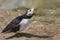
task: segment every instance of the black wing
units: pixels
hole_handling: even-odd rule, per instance
[[[19,30],[20,25],[18,25],[19,23],[23,18],[23,16],[19,16],[17,17],[10,22],[2,32],[2,33],[7,32],[15,32]]]

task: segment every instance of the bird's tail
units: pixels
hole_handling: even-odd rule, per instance
[[[1,33],[9,32],[9,28],[7,26]]]
[[[15,25],[17,26],[10,28],[12,27],[7,27],[0,33],[6,33],[15,32],[19,30],[20,29],[20,25]]]

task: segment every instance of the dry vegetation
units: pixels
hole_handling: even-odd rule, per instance
[[[18,38],[17,37],[13,37],[14,38],[8,39],[8,40],[60,40],[60,16],[59,15],[55,16],[56,13],[59,13],[59,10],[55,10],[55,13],[51,12],[51,11],[48,11],[48,9],[47,10],[43,10],[43,11],[45,14],[43,14],[42,15],[40,14],[38,15],[38,14],[32,18],[30,23],[26,29],[21,32],[28,34],[28,35],[24,36],[24,37],[18,37]],[[11,10],[0,10],[0,32],[6,27],[6,26],[12,19],[14,19],[16,16],[23,14],[24,12],[22,12],[23,10],[22,11],[18,11],[19,12],[11,11]],[[5,38],[9,37],[15,34],[15,33],[0,33],[0,40],[6,40]],[[28,35],[30,35],[30,37]],[[28,36],[28,37],[25,36]],[[59,16],[57,17],[57,16]],[[37,35],[35,36],[35,35]],[[40,13],[40,12],[39,13]],[[42,12],[41,12],[42,13]],[[54,15],[53,14],[54,14]],[[39,37],[38,37],[39,36]]]
[[[17,38],[17,37],[14,37],[10,39],[7,39],[7,40],[60,40],[60,9],[59,8],[60,8],[60,0],[38,0],[39,2],[37,2],[37,1],[33,0],[34,1],[34,5],[38,6],[39,8],[41,8],[39,9],[40,11],[37,13],[37,15],[32,18],[30,23],[26,29],[22,31],[23,33],[29,34],[23,37],[19,37]],[[13,19],[18,16],[26,12],[24,11],[26,9],[26,7],[23,7],[21,8],[20,7],[19,8],[18,7],[16,9],[13,9],[14,11],[11,11],[11,10],[0,10],[0,40],[6,40],[5,38],[9,37],[15,34],[15,33],[1,33],[2,30],[7,26],[7,25]],[[31,6],[32,3],[31,1],[28,1],[27,6],[29,6],[30,5]],[[22,11],[19,11],[20,9],[22,9]],[[56,10],[52,10],[52,9],[56,9]],[[38,3],[36,4],[36,2]],[[40,9],[42,9],[41,11]],[[31,5],[30,2],[31,2]],[[43,9],[45,9],[43,10]],[[29,3],[29,4],[28,4]],[[57,10],[58,9],[58,10]]]

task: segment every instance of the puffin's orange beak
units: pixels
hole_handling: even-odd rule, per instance
[[[39,8],[34,8],[34,12],[35,11]]]
[[[34,12],[36,12],[38,8],[34,8]],[[35,15],[37,14],[35,13],[34,13]]]

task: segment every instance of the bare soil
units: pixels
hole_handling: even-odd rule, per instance
[[[4,39],[14,35],[16,33],[1,33],[1,32],[7,25],[9,23],[16,17],[20,15],[25,13],[25,11],[20,11],[16,12],[9,10],[0,10],[0,40],[60,40],[60,18],[58,17],[51,16],[50,13],[46,13],[48,14],[45,16],[35,16],[32,18],[30,23],[27,28],[22,31],[23,33],[28,34],[23,37],[15,37],[8,39]],[[54,20],[54,23],[48,24],[47,24],[41,21],[43,21],[44,20]]]

